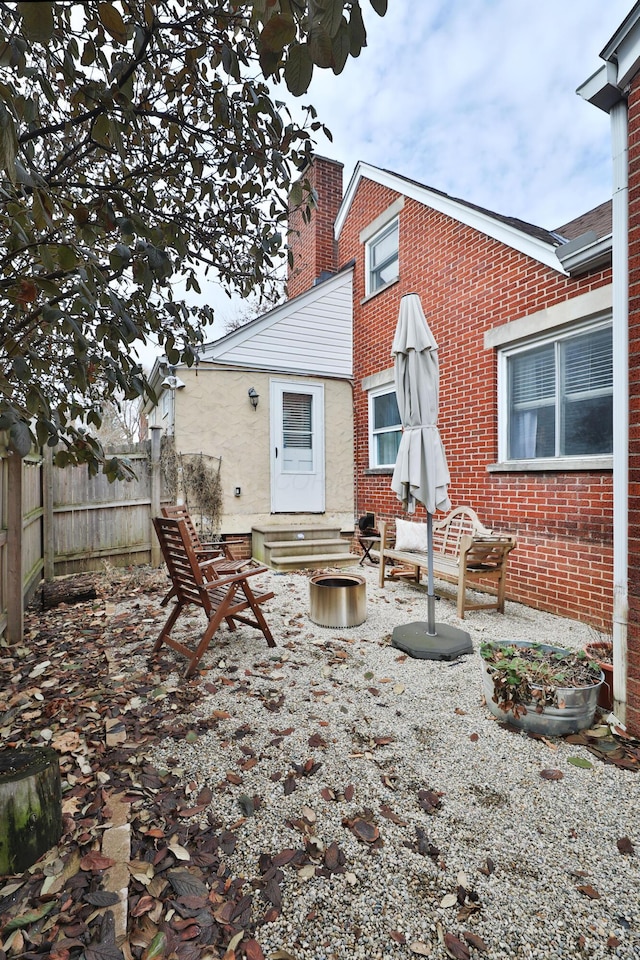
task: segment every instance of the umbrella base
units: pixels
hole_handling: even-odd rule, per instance
[[[435,633],[428,634],[428,622],[414,622],[394,628],[392,636],[392,645],[404,651],[413,658],[437,660],[453,660],[463,655],[474,652],[469,633],[446,624],[435,624]]]

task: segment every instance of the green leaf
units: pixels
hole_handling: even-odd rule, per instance
[[[351,42],[349,28],[344,16],[341,20],[339,29],[334,38],[332,44],[332,48],[333,62],[332,67],[334,74],[339,75],[344,68],[350,53],[350,46]]]
[[[308,46],[304,44],[293,44],[290,49],[284,72],[285,80],[288,90],[295,96],[301,96],[306,92],[311,82],[313,71],[313,65]]]
[[[26,423],[19,421],[11,425],[9,433],[9,445],[10,449],[21,457],[27,456],[31,450],[32,440],[30,432]]]
[[[359,57],[362,48],[366,46],[366,32],[360,6],[358,0],[354,0],[349,23],[350,45],[350,54],[355,58]]]
[[[159,930],[151,941],[143,956],[144,956],[145,960],[155,960],[165,955],[167,946],[165,933]]]
[[[11,920],[4,926],[3,933],[5,934],[18,929],[24,928],[36,922],[46,916],[56,906],[56,901],[52,901],[47,903],[35,910],[22,915]]]
[[[276,14],[270,18],[259,36],[259,44],[261,49],[280,53],[285,47],[290,45],[296,38],[296,29],[292,18],[281,14]]]
[[[584,758],[580,757],[569,757],[568,762],[577,767],[587,769],[591,769],[593,765],[590,761]]]
[[[321,18],[321,23],[324,29],[332,39],[335,37],[340,27],[341,23],[344,19],[343,14],[344,4],[344,0],[332,0],[328,4]]]
[[[19,2],[17,6],[23,22],[23,34],[28,39],[45,43],[52,37],[54,30],[53,7],[52,2]]]
[[[95,142],[107,147],[111,146],[110,134],[111,128],[109,119],[105,114],[101,114],[96,118],[91,131],[91,137]]]
[[[319,26],[314,25],[309,34],[308,45],[311,58],[314,64],[323,69],[330,67],[333,62],[333,55],[332,44],[330,36]]]
[[[111,3],[105,2],[98,3],[98,13],[100,20],[107,31],[116,42],[123,44],[127,42],[128,36],[128,32],[124,22],[120,13]]]
[[[18,146],[18,142],[17,135],[13,119],[11,115],[2,103],[0,103],[0,168],[4,170],[13,184],[16,184],[16,167],[15,163]]]
[[[386,15],[388,4],[388,0],[370,0],[371,5],[374,10],[380,17],[384,17]]]

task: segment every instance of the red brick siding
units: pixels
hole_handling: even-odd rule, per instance
[[[629,118],[629,378],[629,419],[630,427],[629,450],[629,532],[628,574],[629,596],[627,699],[627,726],[631,733],[640,737],[640,74],[632,82],[628,100]]]
[[[289,218],[289,246],[293,259],[293,264],[289,266],[287,289],[288,297],[292,298],[309,289],[324,270],[335,271],[338,267],[333,225],[342,199],[342,183],[343,165],[317,156],[304,175],[317,193],[317,207],[312,211],[310,222],[304,223],[302,210],[291,210]]]
[[[360,386],[362,378],[392,367],[391,346],[402,294],[418,293],[440,350],[440,426],[451,474],[450,498],[453,504],[472,504],[486,525],[515,532],[519,545],[510,558],[508,596],[534,606],[610,628],[612,613],[612,480],[610,471],[555,473],[492,473],[486,468],[497,460],[497,361],[495,351],[484,350],[484,332],[515,318],[558,303],[611,282],[610,269],[572,280],[452,219],[407,198],[400,214],[400,281],[364,304],[364,252],[358,238],[360,230],[388,207],[398,195],[388,188],[364,180],[360,185],[339,240],[339,262],[357,259],[354,280],[354,342],[356,493],[357,515],[371,509],[380,518],[395,516],[401,507],[390,489],[390,475],[368,475],[368,401]]]

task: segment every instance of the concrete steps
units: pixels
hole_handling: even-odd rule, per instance
[[[289,571],[297,569],[313,569],[331,566],[339,567],[352,565],[358,562],[358,556],[349,552],[349,539],[340,536],[340,530],[335,527],[324,527],[320,525],[286,526],[267,525],[252,528],[252,556],[276,571]]]

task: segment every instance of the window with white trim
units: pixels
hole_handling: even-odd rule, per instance
[[[399,220],[395,218],[369,240],[366,245],[366,295],[372,294],[387,284],[397,279],[399,274]]]
[[[613,388],[612,329],[610,321],[577,330],[573,329],[535,343],[503,350],[500,355],[501,409],[503,413],[501,428],[501,460],[511,461],[611,455],[613,442]]]
[[[394,386],[388,386],[369,393],[369,464],[371,468],[395,466],[402,431],[401,422]]]

